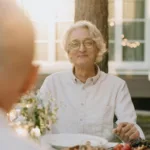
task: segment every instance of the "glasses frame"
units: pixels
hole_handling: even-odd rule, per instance
[[[82,41],[80,41],[76,39],[76,40],[71,41],[68,45],[68,50],[70,51],[79,50],[79,48],[81,47],[81,43],[86,49],[90,49],[94,47],[95,41],[92,39],[85,39]],[[78,45],[75,45],[76,44]]]

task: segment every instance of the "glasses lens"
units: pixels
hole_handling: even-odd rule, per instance
[[[69,43],[69,48],[72,49],[78,49],[80,45],[80,42],[78,41],[71,41],[73,42]]]
[[[92,48],[93,46],[93,40],[85,40],[84,42],[84,46],[87,48]]]

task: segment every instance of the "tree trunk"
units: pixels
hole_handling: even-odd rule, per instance
[[[75,0],[75,22],[81,20],[86,20],[90,21],[97,26],[97,27],[101,32],[103,36],[106,43],[107,50],[108,48],[108,0]],[[106,53],[102,61],[99,65],[102,71],[103,70],[104,72],[108,72],[108,53]]]

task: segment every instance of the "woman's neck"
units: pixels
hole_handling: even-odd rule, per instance
[[[97,71],[96,70],[96,66],[94,65],[90,66],[83,67],[77,66],[75,66],[74,73],[77,78],[82,82],[85,83],[88,78],[95,76]]]

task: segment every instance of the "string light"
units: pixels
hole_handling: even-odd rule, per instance
[[[121,36],[122,40],[121,44],[122,46],[126,46],[132,48],[138,48],[136,47],[140,46],[140,42],[136,41],[135,42],[131,41],[133,42],[129,41],[126,37],[125,39],[125,35],[123,33]],[[112,20],[111,21],[110,19],[109,24],[112,28],[115,24],[116,23]]]
[[[110,21],[109,25],[112,26],[114,26],[115,25],[114,21]]]
[[[140,42],[137,41],[133,42],[129,42],[128,39],[127,40],[123,34],[122,34],[121,38],[122,36],[122,44],[121,42],[122,46],[126,46],[131,48],[135,48],[139,46],[140,46]]]

